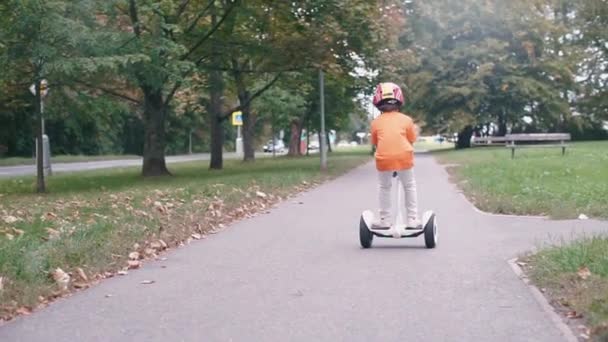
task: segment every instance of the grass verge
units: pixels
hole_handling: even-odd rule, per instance
[[[559,312],[571,319],[582,319],[589,328],[583,329],[577,329],[579,334],[583,334],[590,337],[596,341],[608,341],[608,237],[596,236],[543,249],[538,253],[527,258],[525,269],[530,277],[538,287],[543,289]]]
[[[336,152],[330,155],[328,173],[320,173],[318,157],[263,159],[250,163],[227,160],[224,171],[208,171],[206,162],[187,163],[171,166],[174,177],[146,179],[139,176],[139,168],[117,169],[56,175],[48,179],[49,194],[43,196],[32,194],[34,178],[30,177],[0,180],[0,320],[7,320],[18,314],[24,314],[74,290],[88,287],[102,279],[126,272],[128,268],[137,268],[143,258],[153,258],[167,248],[175,247],[219,230],[231,222],[267,210],[272,204],[309,187],[341,174],[370,159],[368,151],[355,150],[350,152]]]
[[[141,156],[131,155],[103,155],[97,156],[75,155],[60,155],[58,156],[54,156],[50,159],[52,163],[63,163],[86,162],[97,161],[112,160],[135,159],[141,159]],[[0,158],[0,166],[36,165],[34,158],[14,157],[9,157],[7,158]]]
[[[503,147],[477,148],[459,151],[442,151],[433,153],[441,163],[448,164],[448,170],[470,200],[482,210],[495,213],[525,215],[545,215],[560,219],[577,217],[581,214],[591,217],[608,218],[608,141],[574,143],[563,157],[559,149],[532,149],[518,150],[515,159],[511,159],[509,150]]]

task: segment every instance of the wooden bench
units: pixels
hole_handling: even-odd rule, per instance
[[[562,149],[562,155],[565,155],[566,148],[569,146],[564,143],[571,140],[571,135],[568,133],[543,133],[539,134],[509,134],[505,136],[507,142],[506,147],[511,149],[512,160],[515,156],[515,150],[518,148],[535,148],[556,147]],[[521,143],[532,143],[522,145]]]
[[[488,136],[486,137],[474,137],[472,144],[474,146],[486,146],[503,145],[507,142],[506,137],[502,136]]]

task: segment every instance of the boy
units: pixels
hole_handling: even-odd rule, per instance
[[[395,172],[400,179],[404,189],[407,221],[406,225],[407,229],[423,229],[418,217],[416,185],[413,171],[414,161],[414,152],[413,143],[417,140],[414,122],[410,117],[399,112],[404,102],[404,98],[401,88],[393,83],[381,83],[377,87],[372,103],[381,111],[381,115],[372,122],[371,129],[371,136],[372,144],[376,146],[375,158],[379,181],[379,199],[380,205],[379,220],[373,224],[374,228],[385,228],[390,227],[391,187],[392,177]]]

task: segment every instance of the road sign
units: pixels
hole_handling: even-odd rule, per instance
[[[47,80],[42,79],[41,82],[40,86],[41,92],[42,97],[46,97],[48,93],[49,89]],[[35,84],[32,84],[29,89],[32,94],[35,95],[36,95],[36,89]]]
[[[241,111],[237,111],[232,113],[232,125],[235,126],[243,126],[242,113]]]

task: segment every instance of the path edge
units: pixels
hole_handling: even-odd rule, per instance
[[[516,275],[520,279],[549,318],[553,324],[560,332],[566,341],[571,342],[578,342],[579,340],[571,329],[562,319],[557,313],[547,299],[537,287],[533,285],[521,269],[517,263],[518,258],[514,258],[507,261],[512,270]]]

